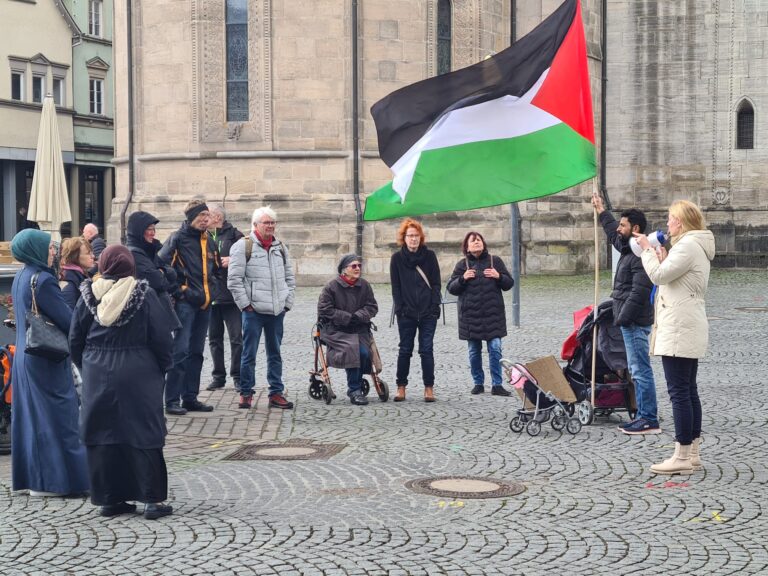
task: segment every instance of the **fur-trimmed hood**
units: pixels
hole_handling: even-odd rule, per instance
[[[126,277],[118,280],[99,278],[95,280],[87,280],[83,282],[80,288],[85,305],[100,325],[105,326],[121,326],[127,324],[144,303],[146,293],[149,288],[147,280],[138,280],[133,277]]]

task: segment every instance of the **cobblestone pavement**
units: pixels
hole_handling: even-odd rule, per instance
[[[167,451],[174,516],[147,522],[140,515],[105,519],[84,499],[37,499],[10,493],[8,456],[0,458],[0,573],[81,575],[408,574],[768,574],[768,522],[762,515],[768,477],[768,403],[765,399],[767,312],[738,309],[768,307],[765,272],[715,272],[707,305],[711,321],[711,353],[700,365],[700,387],[704,408],[703,470],[687,478],[656,478],[648,472],[649,464],[667,457],[673,446],[671,409],[658,361],[654,359],[663,435],[631,438],[616,431],[617,416],[600,419],[574,436],[544,427],[540,437],[514,434],[507,427],[517,399],[485,395],[471,396],[465,346],[457,338],[455,306],[448,306],[446,326],[440,323],[436,338],[437,366],[436,404],[422,402],[417,357],[408,401],[380,403],[374,396],[367,407],[352,407],[342,395],[329,406],[308,397],[307,384],[312,355],[310,332],[318,289],[300,289],[297,308],[288,315],[284,351],[288,397],[297,403],[294,412],[269,411],[262,395],[251,413],[237,410],[232,388],[200,395],[217,405],[214,414],[171,419]],[[590,278],[531,278],[522,280],[522,328],[512,328],[504,343],[505,356],[520,361],[558,352],[571,324],[571,312],[592,301]],[[411,492],[404,483],[425,477],[462,475],[523,483],[524,493],[500,499],[448,499]],[[328,443],[345,445],[339,454],[320,460],[224,460],[243,444],[277,441],[305,445]],[[384,377],[393,383],[397,335],[387,324],[391,307],[388,286],[375,287],[381,306],[376,338],[386,363]],[[263,391],[264,363],[260,352],[256,377]],[[333,374],[337,392],[344,390],[342,371]],[[608,279],[602,280],[602,295],[608,296]]]

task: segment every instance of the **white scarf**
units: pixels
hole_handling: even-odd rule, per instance
[[[111,326],[120,316],[132,295],[138,281],[133,277],[129,277],[120,278],[118,281],[99,278],[93,281],[92,286],[92,291],[94,296],[98,303],[97,308],[97,314],[99,323],[104,326]]]

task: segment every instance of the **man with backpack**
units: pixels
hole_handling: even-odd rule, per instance
[[[645,233],[647,221],[642,211],[634,208],[622,212],[619,223],[604,207],[602,199],[597,195],[592,195],[592,204],[596,210],[609,242],[621,253],[617,266],[612,293],[614,324],[620,327],[624,341],[629,369],[634,383],[638,409],[636,420],[619,425],[619,429],[628,435],[661,434],[658,420],[655,384],[649,353],[649,337],[654,318],[654,313],[650,298],[652,283],[643,267],[641,259],[632,252],[629,242],[635,232]]]
[[[240,408],[251,409],[255,377],[255,359],[262,333],[264,333],[267,358],[267,379],[269,386],[269,406],[282,409],[292,409],[294,404],[285,399],[282,372],[281,346],[285,313],[292,308],[295,294],[295,278],[286,248],[274,235],[277,218],[276,212],[268,206],[255,209],[252,216],[253,231],[246,237],[237,241],[230,250],[227,286],[242,313],[243,323],[243,348],[240,373]]]
[[[173,341],[173,364],[166,376],[165,402],[167,415],[184,415],[189,411],[210,412],[214,407],[200,402],[197,398],[199,391],[204,349],[210,316],[210,307],[213,297],[213,278],[219,274],[220,264],[217,248],[208,231],[209,213],[206,203],[201,200],[191,200],[185,208],[186,221],[167,240],[158,254],[161,261],[173,267],[177,276],[173,291],[176,314],[181,325]]]

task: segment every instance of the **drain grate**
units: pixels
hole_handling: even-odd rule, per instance
[[[414,492],[446,498],[481,499],[498,498],[517,495],[526,490],[523,484],[504,481],[492,478],[478,477],[446,476],[413,480],[406,482],[405,486]]]
[[[284,443],[268,443],[243,446],[224,458],[224,460],[246,461],[261,460],[304,460],[327,459],[341,452],[347,446],[343,444],[317,444],[311,441],[294,440]]]

